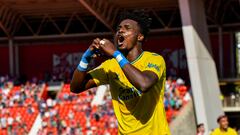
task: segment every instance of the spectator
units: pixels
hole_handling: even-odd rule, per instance
[[[204,135],[205,131],[204,125],[205,124],[201,123],[197,125],[197,135]]]
[[[14,121],[13,117],[9,116],[11,115],[9,113],[8,115],[7,122],[8,126],[7,130],[8,128],[8,133],[11,134],[12,134],[13,127],[13,123]]]
[[[7,118],[4,116],[2,116],[1,119],[1,127],[2,129],[6,129],[7,125]]]
[[[82,135],[82,129],[80,124],[78,122],[77,125],[75,132],[76,135]]]
[[[74,113],[71,109],[68,114],[68,116],[69,120],[73,120],[74,118]]]
[[[20,113],[18,112],[15,119],[17,123],[22,123],[22,119]]]
[[[53,99],[49,98],[48,98],[46,102],[48,108],[53,108],[54,104],[55,106],[55,101]]]
[[[237,132],[233,129],[229,127],[228,117],[226,115],[222,115],[218,117],[217,121],[219,125],[219,127],[215,129],[214,130],[211,134],[212,135],[237,135]]]
[[[35,110],[30,103],[27,107],[27,110],[28,114],[31,114],[35,112]]]

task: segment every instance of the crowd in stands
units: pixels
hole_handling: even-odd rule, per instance
[[[24,135],[29,133],[39,113],[41,120],[41,125],[37,135],[47,135],[51,134],[55,135],[59,134],[64,135],[70,135],[95,134],[95,133],[107,135],[113,134],[117,134],[117,129],[118,125],[114,113],[112,106],[111,96],[109,91],[105,92],[102,103],[97,105],[92,103],[93,99],[96,98],[97,88],[93,88],[80,94],[74,94],[70,92],[70,84],[64,84],[61,90],[57,92],[56,97],[52,97],[42,98],[42,95],[47,86],[43,83],[37,83],[36,81],[28,82],[19,86],[14,86],[14,82],[7,77],[0,77],[0,107],[1,111],[0,116],[0,134]],[[167,118],[169,123],[173,120],[181,109],[191,98],[189,91],[183,80],[179,78],[176,80],[169,77],[166,82],[166,86],[164,98],[164,102]]]
[[[41,92],[42,85],[38,85],[35,83],[26,82],[26,84],[18,86],[14,86],[14,84],[13,80],[10,80],[8,76],[0,77],[0,111],[1,109],[0,118],[0,135],[9,134],[13,135],[18,134],[27,134],[31,128],[32,125],[38,113],[37,105],[37,101],[39,100]]]
[[[191,101],[191,96],[189,90],[189,89],[185,84],[184,80],[180,78],[176,79],[178,80],[171,78],[173,77],[168,77],[166,81],[165,91],[164,98],[164,104],[166,112],[167,119],[169,123],[176,117],[178,113],[182,106],[186,104],[190,99]]]
[[[46,103],[42,103],[41,108],[45,111],[41,111],[42,126],[38,133],[40,135],[51,133],[51,134],[55,134],[59,133],[65,135],[70,134],[72,135],[91,134],[97,133],[102,134],[117,134],[117,124],[116,119],[113,112],[111,98],[109,94],[106,94],[104,98],[105,104],[97,106],[91,106],[91,102],[92,102],[96,92],[97,88],[94,88],[80,94],[76,94],[70,93],[69,84],[64,84],[62,91],[58,95],[58,99],[47,99]]]

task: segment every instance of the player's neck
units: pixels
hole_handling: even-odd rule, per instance
[[[131,62],[135,60],[141,55],[143,51],[141,47],[138,47],[134,48],[126,54],[125,55],[126,58]]]
[[[223,132],[227,132],[227,128],[221,128],[220,126],[220,131]]]

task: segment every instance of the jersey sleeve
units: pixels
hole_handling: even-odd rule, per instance
[[[146,71],[146,70],[154,72],[158,77],[159,80],[162,76],[166,76],[166,67],[165,62],[162,56],[161,56],[157,54],[153,53],[151,57],[149,57],[145,63],[145,65],[143,66],[145,66],[144,70]]]
[[[93,80],[96,84],[97,86],[105,84],[108,84],[108,80],[107,76],[106,72],[107,74],[106,69],[107,71],[105,64],[106,66],[105,62],[101,64],[101,65],[94,69],[89,71],[88,73],[90,74],[93,79]]]

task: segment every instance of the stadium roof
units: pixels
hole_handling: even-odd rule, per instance
[[[12,37],[16,38],[27,37],[51,36],[62,36],[83,35],[90,36],[96,34],[108,34],[115,30],[114,28],[117,21],[117,17],[121,11],[126,10],[140,9],[145,8],[149,11],[153,19],[153,23],[151,27],[151,32],[164,32],[181,30],[181,19],[178,6],[178,0],[0,0],[0,39],[7,39]],[[206,14],[208,25],[213,27],[221,26],[231,28],[239,28],[240,18],[240,4],[239,0],[204,0]]]

